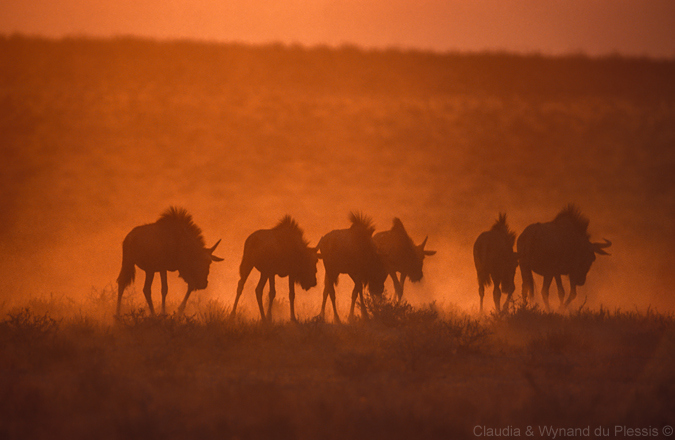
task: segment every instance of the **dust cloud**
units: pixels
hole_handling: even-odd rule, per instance
[[[112,288],[120,268],[122,239],[134,226],[152,222],[170,205],[186,207],[203,231],[207,247],[222,239],[217,254],[225,260],[212,265],[208,289],[194,293],[190,301],[217,300],[230,307],[234,298],[244,240],[253,230],[272,227],[286,213],[295,217],[313,246],[329,230],[348,227],[348,211],[359,210],[373,217],[378,230],[389,229],[393,217],[400,217],[417,244],[428,236],[427,248],[439,252],[425,260],[425,277],[420,284],[407,284],[405,296],[413,305],[429,302],[476,312],[478,299],[471,249],[475,237],[490,227],[499,212],[507,212],[510,227],[520,233],[529,223],[551,220],[564,205],[574,201],[590,219],[591,240],[611,239],[610,257],[598,257],[574,305],[673,310],[675,219],[675,114],[674,63],[643,60],[521,57],[496,54],[466,55],[271,46],[258,47],[135,40],[44,40],[16,37],[0,39],[0,130],[3,142],[0,165],[1,302],[17,304],[35,296],[56,295],[79,301],[93,292]],[[319,263],[318,286],[308,291],[297,290],[297,314],[301,320],[319,313],[324,271]],[[253,291],[258,275],[254,271],[242,296],[241,313],[257,313]],[[186,285],[173,274],[169,279],[169,312],[182,298]],[[279,279],[276,316],[288,319],[287,281]],[[351,281],[343,275],[337,293],[341,316],[346,314]],[[136,286],[125,294],[141,297],[142,273],[137,273]],[[516,274],[516,296],[520,291],[520,273]],[[159,279],[153,289],[159,295]]]

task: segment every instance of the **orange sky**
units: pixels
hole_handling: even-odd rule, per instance
[[[281,42],[308,45],[324,44],[335,45],[346,43],[369,47],[395,47],[461,51],[500,50],[553,54],[582,52],[591,55],[614,53],[675,58],[675,1],[668,0],[283,0],[4,0],[0,4],[0,34],[16,32],[49,36],[82,35],[98,36],[133,35],[161,38],[183,38],[254,43]]]

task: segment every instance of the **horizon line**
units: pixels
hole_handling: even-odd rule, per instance
[[[404,54],[422,54],[440,56],[510,56],[526,58],[568,59],[608,60],[615,59],[659,62],[675,62],[675,54],[668,56],[662,56],[651,54],[639,54],[623,53],[618,50],[595,54],[590,54],[580,49],[560,52],[555,51],[533,50],[528,51],[495,47],[474,50],[468,49],[450,48],[442,50],[438,49],[412,46],[394,45],[367,45],[346,41],[338,43],[304,43],[297,41],[286,42],[281,40],[255,41],[231,40],[201,37],[173,36],[159,36],[125,33],[106,35],[98,35],[83,33],[70,33],[57,36],[35,33],[17,32],[0,32],[0,39],[7,40],[15,39],[38,40],[57,42],[75,41],[110,42],[127,40],[160,44],[183,43],[202,45],[225,46],[240,46],[252,48],[259,48],[280,47],[286,49],[300,49],[309,51],[326,49],[331,50],[354,50],[366,53],[379,53],[396,52]]]

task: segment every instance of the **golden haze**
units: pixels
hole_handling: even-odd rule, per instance
[[[500,211],[507,212],[510,226],[518,232],[532,222],[550,220],[567,202],[576,202],[590,219],[592,240],[611,239],[611,257],[597,258],[576,304],[629,308],[672,310],[675,177],[674,63],[629,59],[547,58],[535,56],[433,54],[414,52],[263,46],[226,45],[122,39],[104,40],[70,39],[58,41],[17,37],[0,39],[2,138],[2,302],[52,294],[78,299],[114,283],[121,263],[121,241],[133,226],[154,221],[169,204],[187,207],[204,233],[208,246],[223,238],[217,253],[226,260],[213,265],[208,289],[192,296],[232,303],[244,239],[254,230],[273,226],[284,214],[294,215],[313,244],[329,230],[347,227],[350,209],[372,215],[379,230],[388,229],[394,216],[400,217],[416,242],[429,235],[428,247],[439,252],[426,260],[424,282],[410,286],[405,296],[416,305],[433,301],[474,311],[479,303],[470,246],[481,231],[488,229]],[[314,316],[320,305],[322,267],[317,288],[297,294],[299,318]],[[171,277],[169,299],[175,306],[184,292],[183,282]],[[242,299],[242,308],[255,311],[252,278]],[[340,283],[338,305],[346,307],[350,284]],[[287,300],[284,283],[279,283],[278,299]]]

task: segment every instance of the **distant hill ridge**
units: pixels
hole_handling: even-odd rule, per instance
[[[675,96],[675,60],[659,60],[613,57],[591,58],[582,55],[555,57],[501,53],[439,53],[405,50],[367,50],[351,46],[337,48],[289,46],[274,44],[258,46],[190,41],[160,41],[131,37],[105,39],[81,38],[50,39],[13,35],[0,37],[0,60],[5,67],[0,72],[0,85],[35,75],[53,76],[64,80],[123,79],[183,81],[208,87],[254,84],[277,89],[302,89],[312,92],[406,95],[481,94],[533,97],[613,96],[634,100],[672,100]]]

